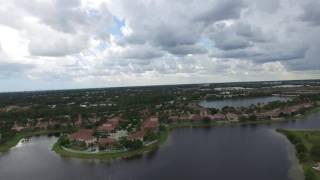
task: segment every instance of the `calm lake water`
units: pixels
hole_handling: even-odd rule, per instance
[[[229,99],[218,100],[210,101],[203,101],[199,102],[199,105],[208,108],[213,108],[220,109],[226,106],[241,107],[248,107],[253,104],[257,105],[259,103],[263,103],[265,104],[274,101],[287,101],[291,99],[291,98],[286,97],[270,96],[271,97],[267,97],[249,98]]]
[[[137,180],[190,179],[206,179],[229,180],[239,179],[252,180],[278,180],[303,179],[302,174],[298,167],[298,163],[292,147],[285,137],[275,132],[273,129],[278,127],[289,128],[320,128],[320,112],[308,116],[305,120],[286,122],[270,125],[202,128],[187,128],[177,129],[172,132],[167,142],[156,152],[150,153],[135,159],[127,160],[116,160],[112,162],[105,162],[90,160],[66,159],[59,156],[50,150],[52,145],[56,141],[56,137],[34,137],[29,141],[7,153],[0,156],[0,180],[69,180],[73,179],[82,180],[109,180],[113,179],[120,180]]]

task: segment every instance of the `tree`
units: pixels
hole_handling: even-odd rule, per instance
[[[295,145],[296,149],[298,158],[302,161],[304,161],[306,158],[307,149],[305,145],[301,142],[299,142]]]
[[[159,135],[157,133],[153,132],[148,132],[144,137],[144,141],[153,141],[158,139],[159,137]]]
[[[131,141],[124,137],[120,139],[119,143],[124,147],[128,149],[138,149],[142,147],[143,145],[142,141],[140,140],[135,140]]]
[[[69,139],[64,136],[62,136],[59,140],[60,145],[65,146],[69,145],[70,143]]]
[[[254,115],[250,115],[248,119],[250,121],[256,121],[257,119],[256,115],[252,114]]]
[[[219,110],[215,108],[211,108],[210,110],[211,114],[215,114],[219,112]]]
[[[311,156],[316,160],[320,160],[320,144],[317,144],[313,146],[310,151]]]
[[[317,178],[317,177],[313,170],[309,167],[305,170],[305,180],[316,180]]]

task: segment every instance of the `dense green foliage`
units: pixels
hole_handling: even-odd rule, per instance
[[[281,129],[276,130],[286,135],[289,140],[295,147],[297,156],[299,159],[303,167],[306,180],[320,180],[320,173],[312,168],[315,164],[315,163],[319,161],[320,149],[320,131],[292,131]]]
[[[295,146],[297,155],[300,161],[304,162],[305,160],[306,162],[307,150],[307,149],[301,138],[302,137],[297,136],[293,133],[289,131],[286,131],[286,135],[287,137],[294,146]]]
[[[143,142],[140,140],[135,140],[131,141],[129,140],[125,137],[123,137],[119,142],[124,148],[129,149],[135,150],[141,148],[143,146]]]

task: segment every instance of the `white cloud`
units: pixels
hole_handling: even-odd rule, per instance
[[[0,63],[0,79],[12,75],[35,82],[41,80],[59,82],[66,88],[90,86],[109,86],[155,84],[211,82],[253,80],[291,79],[298,78],[319,78],[320,62],[317,58],[320,56],[319,17],[316,10],[320,3],[315,0],[270,0],[266,1],[240,0],[229,0],[225,1],[209,0],[199,2],[190,0],[178,0],[174,1],[162,0],[46,0],[0,0],[0,42],[1,46]]]

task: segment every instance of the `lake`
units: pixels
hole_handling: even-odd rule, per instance
[[[291,99],[292,98],[275,96],[271,96],[269,97],[259,97],[247,98],[229,99],[216,100],[208,101],[203,101],[199,102],[199,105],[206,108],[212,108],[221,109],[226,106],[241,107],[248,107],[253,104],[256,105],[259,103],[267,104],[268,103],[274,101],[287,101]]]
[[[306,129],[315,128],[320,128],[320,112],[308,116],[305,120],[285,122],[269,125],[259,125],[228,127],[196,128],[187,128],[175,129],[170,135],[168,140],[158,151],[151,153],[129,160],[115,160],[111,162],[104,162],[97,160],[84,160],[63,158],[56,154],[50,150],[56,139],[55,137],[36,137],[7,153],[0,156],[0,180],[68,180],[72,179],[83,180],[110,180],[114,179],[119,180],[148,180],[153,179],[157,180],[170,179],[211,179],[232,180],[236,179],[257,180],[279,180],[302,179],[302,173],[298,167],[298,162],[294,155],[293,147],[285,137],[275,132],[273,128],[302,128]]]

